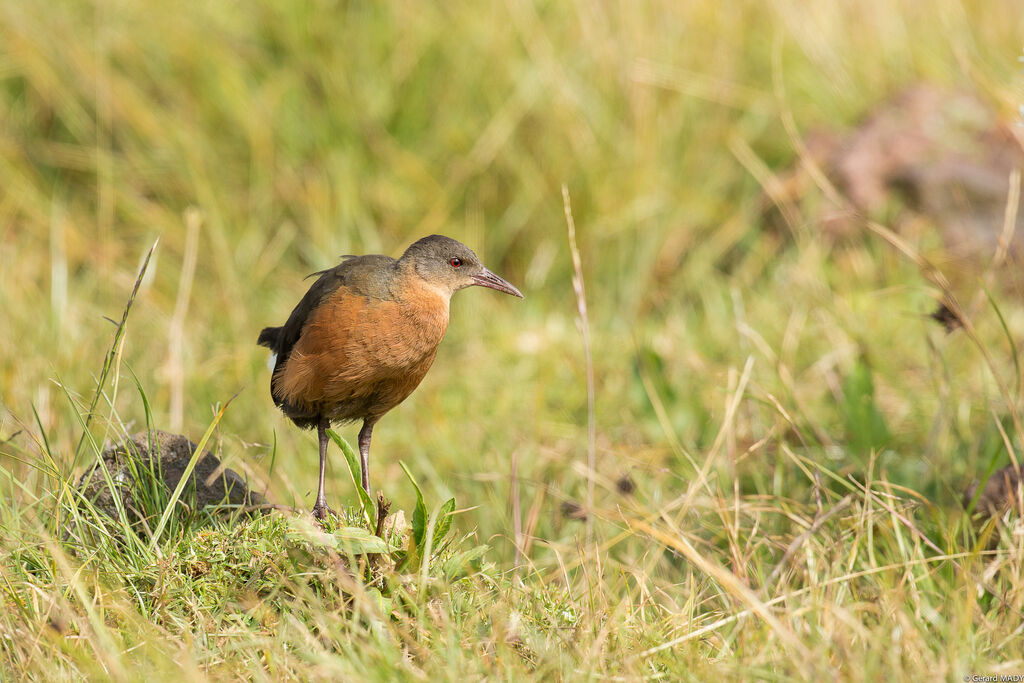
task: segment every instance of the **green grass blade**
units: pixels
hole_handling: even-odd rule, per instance
[[[131,293],[123,311],[121,319],[116,329],[113,341],[109,349],[91,402],[84,421],[86,432],[89,427],[108,375],[117,357],[119,348],[125,331],[126,322],[152,257],[159,243],[159,237],[150,248],[140,268]],[[84,432],[76,447],[72,464],[76,463],[83,444],[87,438]]]
[[[206,445],[224,415],[227,408],[238,394],[234,394],[219,410],[196,447],[175,489],[169,499],[166,507],[154,531],[150,544],[150,550],[154,551],[180,496],[190,477],[198,461],[205,452]]]
[[[1004,335],[1009,345],[1015,371],[1014,375],[1015,379],[1015,389],[1014,394],[1019,397],[1020,393],[1021,371],[1018,351],[1011,332],[1003,315],[1001,310],[990,291],[987,287],[983,287],[986,296],[1000,323]]]

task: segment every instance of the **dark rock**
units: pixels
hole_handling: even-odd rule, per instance
[[[131,516],[137,518],[150,516],[154,511],[147,501],[166,500],[177,486],[196,448],[196,444],[181,435],[155,430],[136,434],[121,443],[107,448],[102,455],[102,461],[109,473],[117,494]],[[226,468],[216,456],[206,451],[196,464],[182,493],[180,500],[193,509],[226,504],[249,506],[261,506],[266,504],[266,498],[258,492],[250,490],[242,476],[233,470]],[[81,476],[77,485],[83,496],[107,514],[117,517],[114,495],[98,462]],[[163,487],[164,491],[150,491],[155,483]]]

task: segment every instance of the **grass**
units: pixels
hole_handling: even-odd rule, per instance
[[[801,137],[820,127],[847,129],[887,96],[917,79],[976,91],[1009,119],[1024,99],[1019,63],[1024,21],[1014,2],[712,3],[435,5],[431,3],[154,3],[65,0],[42,10],[27,2],[0,6],[0,613],[0,678],[20,680],[595,678],[945,679],[1023,671],[1024,545],[1018,524],[975,528],[958,503],[965,485],[1022,455],[1019,349],[1024,327],[1019,282],[979,262],[948,264],[935,231],[925,226],[898,249],[878,226],[837,241],[819,230],[813,209],[836,201],[820,187],[802,196],[786,233],[763,221],[761,183],[797,163]],[[149,512],[166,523],[156,539],[94,514],[67,486],[107,442],[152,425],[200,438],[218,419],[208,444],[281,504],[307,510],[315,494],[316,444],[273,409],[257,332],[284,319],[307,285],[301,279],[345,253],[390,253],[431,231],[462,239],[527,295],[522,303],[473,289],[455,297],[448,336],[424,385],[376,428],[371,478],[408,520],[453,520],[428,561],[408,561],[410,529],[381,554],[338,542],[365,524],[345,459],[332,443],[327,496],[345,519],[329,538],[307,533],[302,516],[190,516],[155,492]],[[970,312],[970,327],[948,334],[927,317],[939,299],[952,296]],[[114,333],[146,253],[160,239],[117,344]],[[570,194],[581,279],[570,250],[561,186]],[[589,349],[576,325],[585,289]],[[947,264],[948,284],[921,260]],[[88,410],[112,351],[95,412]],[[887,226],[896,206],[870,218]]]

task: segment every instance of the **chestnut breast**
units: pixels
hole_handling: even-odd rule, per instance
[[[406,275],[393,290],[399,294],[388,298],[378,298],[355,293],[349,287],[341,286],[312,311],[285,363],[276,369],[273,379],[274,391],[289,404],[305,412],[325,415],[336,421],[378,418],[406,398],[420,382],[430,367],[448,325],[448,298],[415,275]]]

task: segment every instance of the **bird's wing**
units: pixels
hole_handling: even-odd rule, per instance
[[[314,274],[319,276],[291,313],[286,323],[280,328],[272,351],[277,355],[275,370],[286,362],[292,349],[301,337],[304,328],[316,309],[342,287],[349,289],[354,294],[376,298],[386,298],[388,292],[389,276],[396,259],[380,255],[352,256],[343,257],[343,261],[335,267]]]

